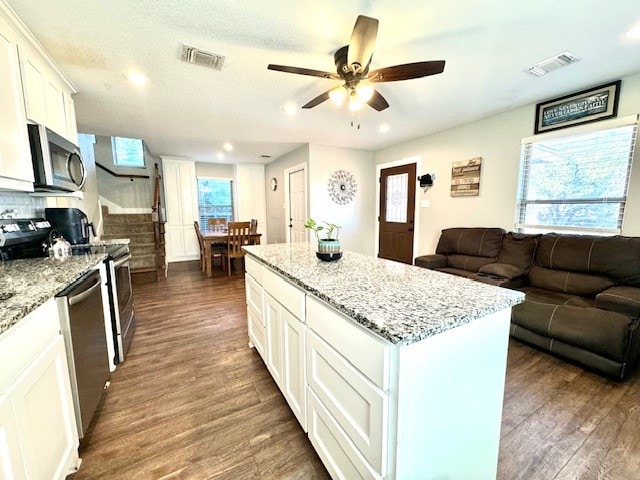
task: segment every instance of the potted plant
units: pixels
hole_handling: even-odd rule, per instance
[[[323,221],[324,226],[320,224],[310,217],[305,223],[305,228],[307,228],[314,231],[318,244],[318,253],[323,254],[336,254],[340,252],[339,232],[341,227],[335,224]]]

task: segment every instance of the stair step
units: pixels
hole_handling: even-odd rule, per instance
[[[116,239],[123,238],[128,238],[130,241],[130,245],[133,244],[137,245],[140,244],[155,243],[155,238],[153,232],[147,232],[145,233],[132,233],[110,234],[103,234],[102,238],[106,240]]]
[[[132,224],[103,224],[103,229],[106,234],[113,235],[133,234],[138,233],[154,233],[153,224],[150,223],[146,224],[134,223]]]
[[[156,258],[154,254],[146,254],[144,255],[136,256],[132,256],[130,264],[130,267],[132,270],[137,269],[147,268],[151,268],[156,269]]]
[[[146,214],[110,214],[106,215],[103,219],[104,223],[112,224],[121,223],[152,223],[152,217],[151,213]]]

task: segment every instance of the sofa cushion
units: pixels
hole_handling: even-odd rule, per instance
[[[550,233],[545,235],[540,238],[535,257],[535,263],[543,267],[578,272],[591,273],[611,278],[617,283],[640,287],[640,237],[631,237],[617,236],[607,237]]]
[[[478,272],[481,267],[493,262],[495,258],[466,255],[452,254],[447,256],[447,267],[463,270],[466,270],[473,273]]]
[[[483,273],[485,274],[492,275],[509,279],[514,279],[526,275],[528,269],[524,269],[519,267],[515,265],[503,263],[494,262],[483,266],[479,269],[479,273]]]
[[[513,265],[527,272],[533,263],[534,255],[539,239],[542,235],[520,234],[510,232],[504,235],[498,257],[497,262],[500,263]]]
[[[528,292],[525,302],[512,308],[512,322],[538,334],[546,336],[596,353],[610,359],[620,362],[624,362],[626,351],[628,331],[632,321],[628,316],[618,312],[608,311],[583,305],[560,304],[542,301],[544,294],[539,298],[533,299]],[[547,299],[551,301],[554,294],[559,296],[554,300],[559,300],[566,294],[547,292],[552,295]],[[573,303],[578,304],[582,302],[579,297]]]
[[[532,286],[560,292],[583,296],[594,296],[610,287],[614,285],[613,281],[606,277],[581,273],[572,271],[558,270],[538,266],[534,264],[529,273],[529,281]]]
[[[479,228],[452,228],[443,230],[436,249],[436,253],[441,254],[460,254],[496,258],[499,252],[503,236],[505,232],[502,228]]]
[[[615,311],[629,315],[636,318],[640,317],[640,288],[621,286],[614,286],[598,294],[595,299],[595,305],[599,308]]]

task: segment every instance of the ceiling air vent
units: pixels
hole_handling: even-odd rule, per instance
[[[225,59],[224,56],[205,51],[201,49],[182,44],[181,45],[181,60],[185,62],[200,65],[212,69],[221,70]]]
[[[580,58],[576,56],[570,51],[566,51],[542,61],[532,66],[530,66],[522,70],[535,76],[541,76],[558,69],[580,61]]]

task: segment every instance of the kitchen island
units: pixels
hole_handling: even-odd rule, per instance
[[[247,313],[250,344],[256,348],[333,478],[453,478],[495,478],[511,307],[523,301],[524,294],[449,275],[349,252],[336,262],[322,262],[315,257],[315,244],[246,246]]]

